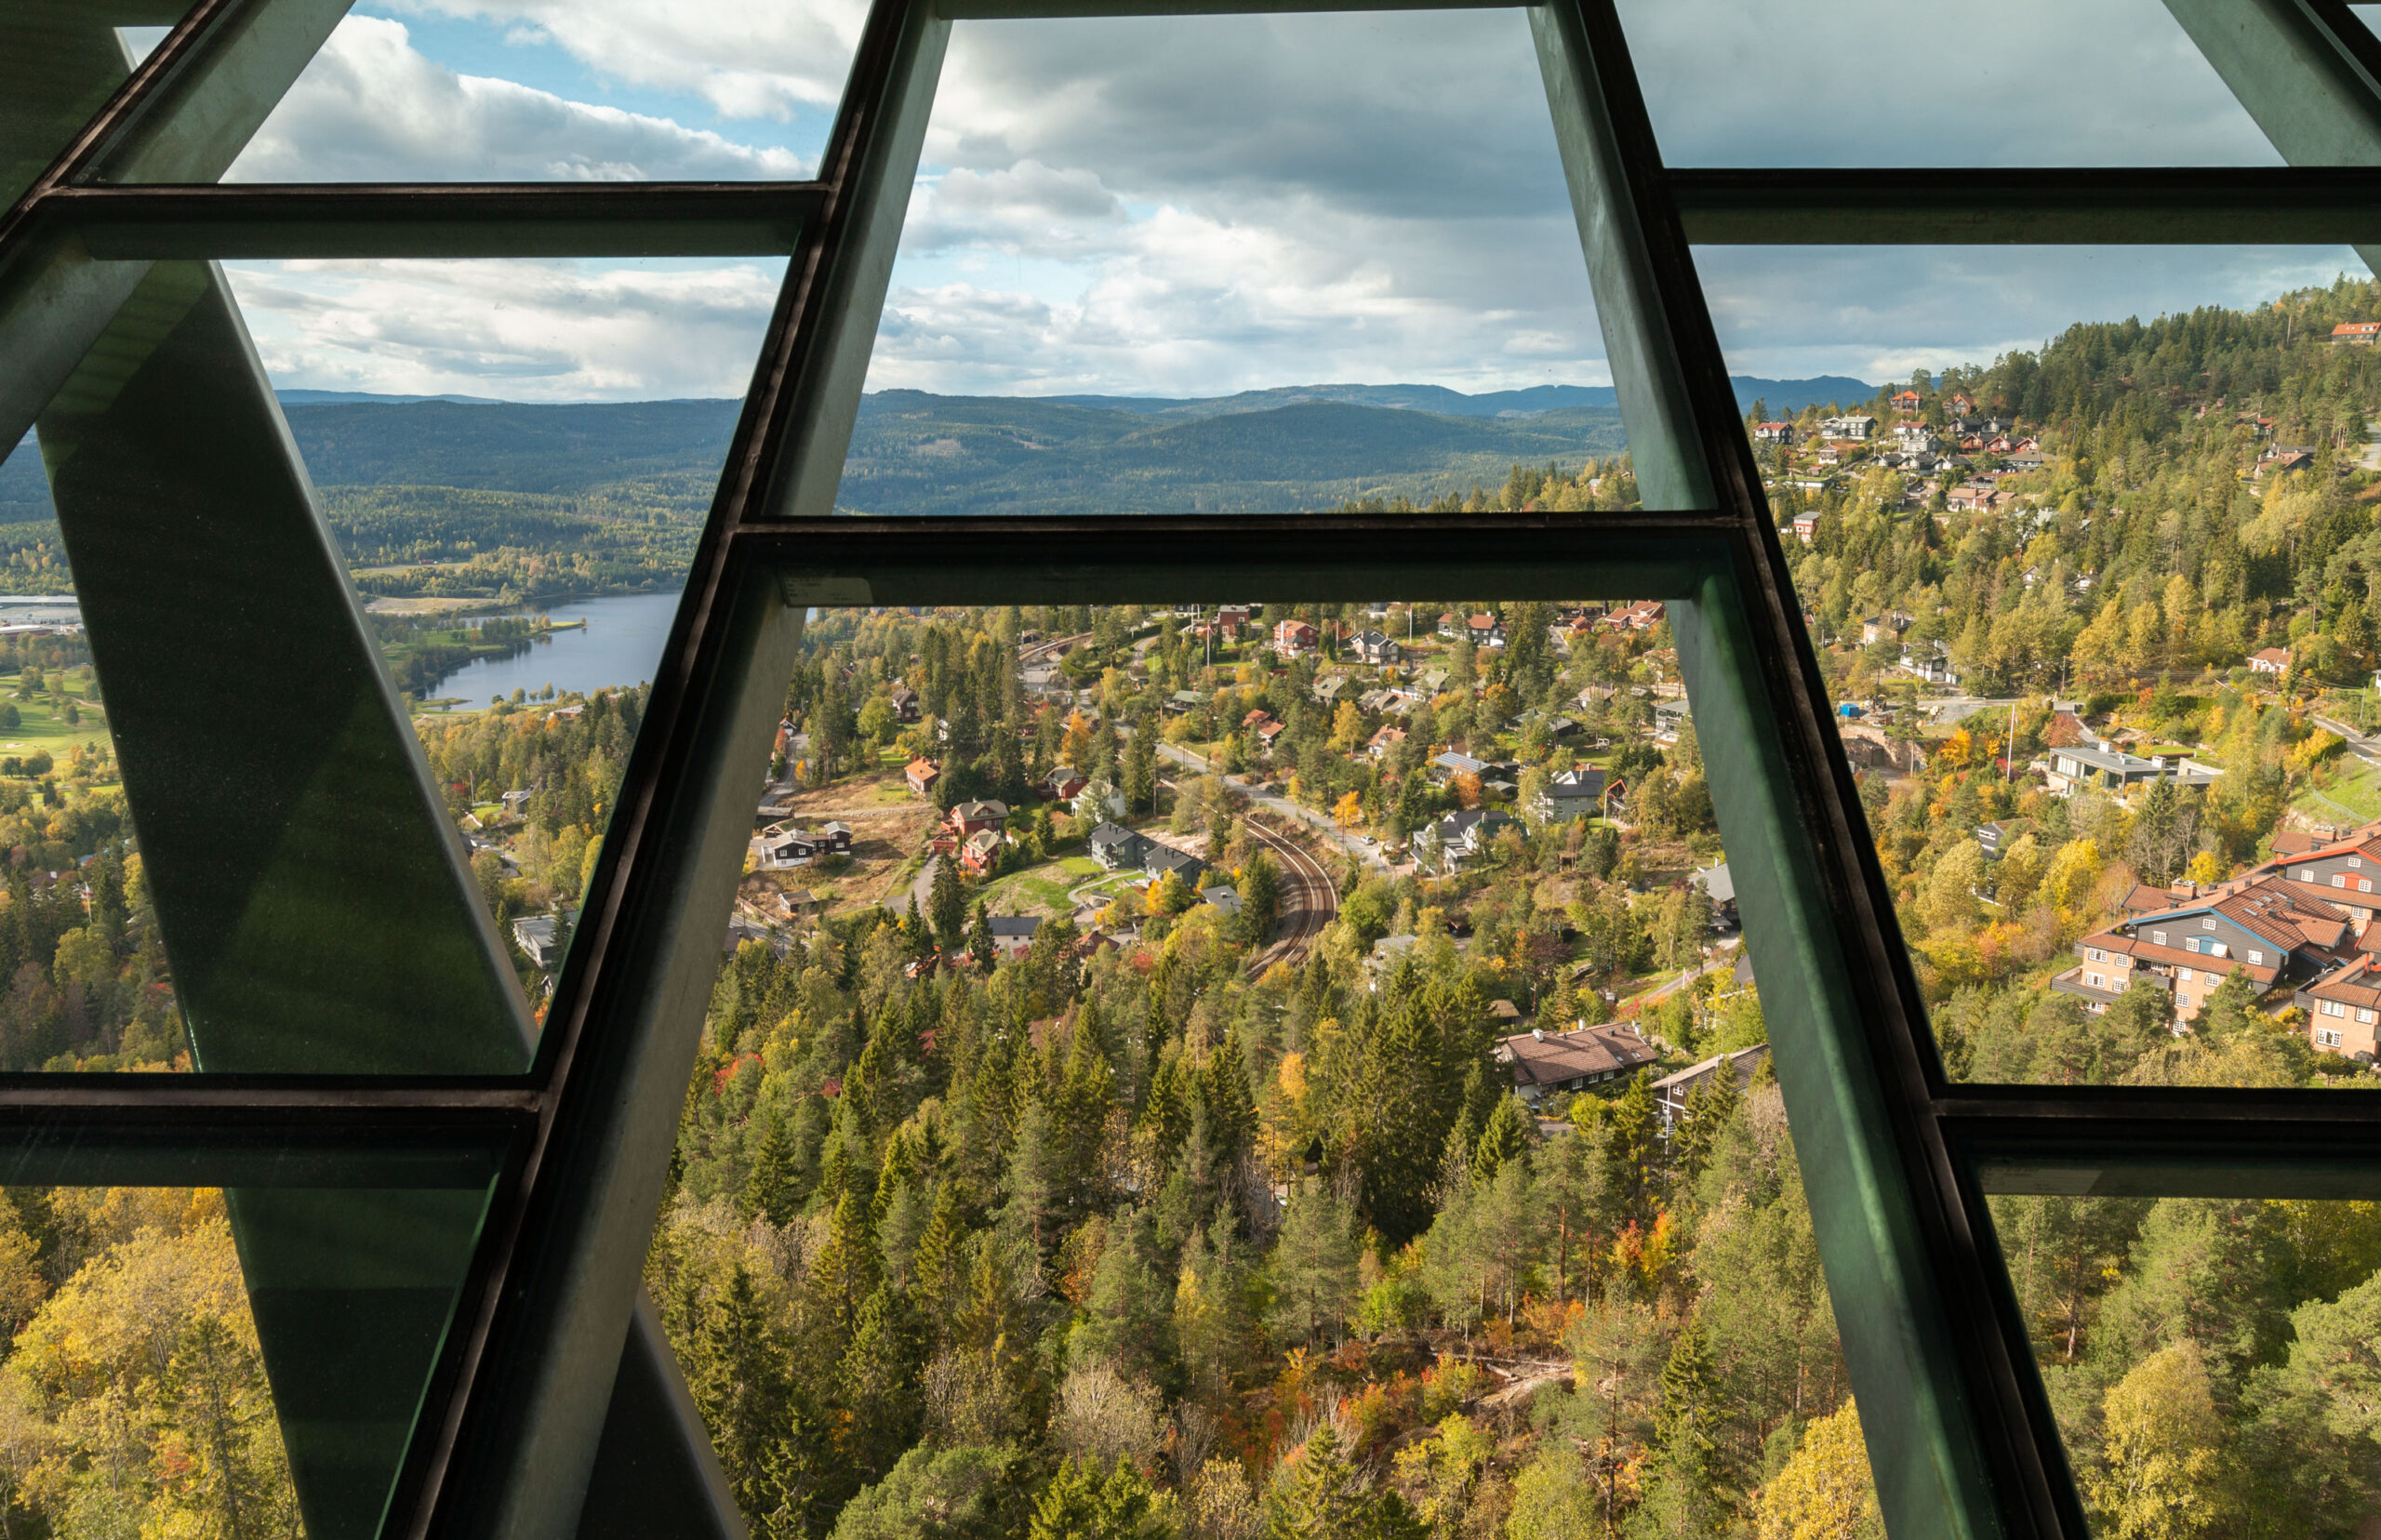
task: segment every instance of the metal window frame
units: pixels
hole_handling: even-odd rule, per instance
[[[1663,513],[1470,518],[845,520],[830,516],[951,23],[961,19],[1461,7],[1470,0],[875,0],[816,181],[755,185],[218,186],[211,183],[345,9],[344,0],[200,0],[0,222],[0,440],[13,443],[153,260],[192,258],[789,254],[790,264],[534,1067],[521,1078],[0,1077],[0,1162],[14,1180],[121,1180],[210,1162],[224,1180],[263,1179],[256,1150],[317,1150],[319,1170],[363,1136],[501,1138],[512,1152],[383,1533],[553,1540],[632,1527],[612,1452],[654,1448],[672,1533],[742,1532],[635,1285],[749,816],[742,767],[760,761],[808,605],[1013,596],[1170,596],[1205,574],[1334,593],[1460,571],[1517,596],[1608,582],[1670,598],[1747,926],[1771,999],[1773,1035],[1886,1517],[1894,1533],[2084,1537],[2086,1528],[1984,1206],[1992,1192],[2370,1197],[2381,1184],[2381,1099],[2321,1093],[1955,1085],[1944,1078],[1696,275],[1689,243],[2381,241],[2381,49],[2338,0],[2168,0],[2170,8],[2287,158],[2340,164],[2250,170],[1665,171],[1612,0],[1544,0],[1527,9],[1642,486]]]

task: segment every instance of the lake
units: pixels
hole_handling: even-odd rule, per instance
[[[495,695],[509,697],[515,688],[539,693],[550,683],[564,692],[587,692],[649,682],[653,677],[680,600],[677,593],[653,593],[593,598],[520,614],[544,614],[556,623],[583,620],[584,627],[558,631],[531,644],[518,656],[477,660],[441,680],[435,694],[480,706]]]

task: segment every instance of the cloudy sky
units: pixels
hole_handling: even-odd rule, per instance
[[[1609,379],[1524,20],[1517,11],[960,24],[943,80],[870,383],[957,392],[1193,394],[1326,380],[1438,383],[1467,391]],[[861,1],[363,0],[232,173],[236,180],[787,178],[814,170],[859,24]],[[2005,0],[1989,14],[1942,0],[1855,0],[1783,9],[1737,0],[1623,0],[1633,48],[1668,160],[1678,165],[2271,164],[2273,153],[2155,0]],[[783,263],[723,262],[238,264],[233,281],[281,386],[570,400],[740,392]],[[2353,265],[2346,250],[1736,249],[1698,257],[1734,369],[1777,378],[1840,372],[1874,379],[2041,342],[2068,322],[2258,299]]]

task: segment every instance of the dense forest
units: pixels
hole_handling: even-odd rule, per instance
[[[1609,831],[1517,824],[1486,864],[1449,880],[1349,874],[1337,918],[1307,962],[1248,972],[1258,936],[1204,906],[1151,919],[1121,948],[1045,920],[1022,955],[1001,961],[956,887],[924,909],[860,910],[786,949],[744,944],[717,985],[648,1280],[748,1515],[767,1534],[1323,1535],[1680,1533],[1776,1520],[1817,1504],[1873,1517],[1805,1205],[1775,1086],[1721,1087],[1666,1135],[1642,1076],[1612,1096],[1563,1097],[1550,1124],[1525,1111],[1492,1055],[1502,999],[1564,1030],[1596,987],[1697,957],[1711,910],[1695,888],[1629,891],[1645,866],[1718,853],[1691,729],[1669,750],[1635,743],[1629,764],[1656,819],[1626,853]],[[1433,788],[1413,755],[1351,756],[1380,715],[1311,699],[1312,659],[1281,669],[1253,644],[1217,667],[1174,617],[1104,609],[820,616],[788,697],[818,784],[867,774],[906,731],[944,748],[938,801],[1014,791],[1060,756],[1116,786],[1139,822],[1203,845],[1251,901],[1270,879],[1238,800],[1212,778],[1158,787],[1141,748],[1159,737],[1152,703],[1185,686],[1202,697],[1164,736],[1197,743],[1262,708],[1290,724],[1271,753],[1297,796],[1393,830],[1461,805],[1478,788]],[[1504,650],[1448,649],[1475,683],[1403,713],[1416,738],[1524,753],[1536,776],[1557,750],[1510,716],[1629,671],[1657,637],[1552,652],[1546,606],[1512,605]],[[1660,1002],[1661,1029],[1684,1055],[1759,1043],[1759,1002],[1723,974]],[[1097,713],[1027,697],[1014,662],[1024,636],[1082,633],[1070,663]],[[1080,849],[1083,822],[1067,811],[1019,836],[1043,859]],[[905,730],[883,705],[896,674],[915,684],[929,724]],[[1567,496],[1578,478],[1512,471],[1512,497]],[[1388,975],[1366,965],[1376,940],[1413,941]],[[1585,1357],[1611,1370],[1594,1379],[1560,1373]],[[1616,733],[1645,710],[1623,692]]]
[[[744,946],[720,983],[648,1280],[748,1515],[767,1534],[1330,1535],[1697,1533],[1777,1507],[1825,1461],[1866,1474],[1856,1449],[1800,1450],[1802,1430],[1838,1412],[1846,1390],[1790,1142],[1773,1086],[1704,1098],[1674,1137],[1663,1138],[1642,1078],[1614,1102],[1586,1097],[1550,1138],[1498,1083],[1486,997],[1506,981],[1440,937],[1377,991],[1336,981],[1328,960],[1245,980],[1236,949],[1197,918],[1177,925],[1148,972],[1112,950],[1082,963],[1062,926],[986,977],[907,975],[920,938],[886,918],[779,958],[759,942]],[[1551,1359],[1606,1371],[1566,1390],[1550,1374],[1501,1395],[1481,1366]]]
[[[1925,380],[1923,415],[1940,425],[1954,395],[2040,433],[2045,465],[2002,483],[2010,506],[1969,514],[1949,511],[1940,480],[1929,499],[1914,477],[1853,461],[1816,497],[1781,490],[1780,523],[1803,511],[1819,516],[1809,549],[1792,548],[1798,583],[1824,637],[1857,636],[1860,619],[1897,609],[1910,617],[1909,645],[1945,642],[1963,680],[1980,695],[2138,684],[2170,670],[2182,676],[2241,667],[2251,650],[2279,644],[2305,650],[2297,665],[2310,676],[2342,680],[2371,674],[2381,643],[2381,537],[2373,524],[2374,474],[2353,468],[2366,443],[2366,405],[2381,395],[2381,358],[2373,348],[2331,345],[2332,325],[2381,311],[2381,284],[2343,280],[2334,288],[2289,294],[2270,307],[2073,326],[2039,353],[2017,353]],[[2275,444],[2310,448],[2311,466],[2267,484],[2252,472]],[[1884,642],[1849,661],[1842,683],[1857,696],[1901,650]]]
[[[1766,1038],[1758,992],[1705,962],[1720,917],[1689,875],[1725,855],[1692,721],[1656,737],[1656,683],[1676,676],[1669,630],[1570,629],[1570,609],[1489,597],[1363,606],[1268,604],[1323,631],[1317,652],[1285,662],[1255,636],[1214,648],[1182,617],[1129,606],[819,614],[808,627],[773,785],[853,802],[931,756],[936,806],[996,795],[1014,808],[995,870],[904,901],[915,866],[895,862],[881,895],[734,949],[714,986],[645,1278],[741,1506],[767,1537],[1758,1537],[1882,1534],[1782,1096],[1768,1073],[1715,1078],[1666,1126],[1651,1077]],[[1768,448],[1787,551],[1840,696],[1882,709],[1898,760],[1856,779],[1949,1069],[1975,1082],[2288,1086],[2375,1084],[2235,972],[2182,1035],[2148,989],[2095,1015],[2047,981],[2142,883],[2224,880],[2267,854],[2295,802],[2335,774],[2342,745],[2312,710],[2381,664],[2381,477],[2361,468],[2381,353],[2326,342],[2333,324],[2381,313],[2381,285],[2345,282],[2262,307],[2071,328],[2042,350],[1915,379],[1919,418],[1949,431],[1958,397],[2040,439],[2041,466],[1984,451],[1963,471],[2012,471],[1989,511],[1954,511],[1949,487],[1854,457],[1818,491],[1796,491],[1802,453]],[[2096,1533],[2143,1539],[2354,1534],[2381,1498],[2371,1343],[2381,1331],[2381,1210],[2366,1202],[1997,1198],[1994,1223]],[[12,1192],[0,1211],[0,1409],[8,1520],[57,1536],[224,1533],[225,1503],[254,1501],[265,1533],[297,1527],[219,1201],[209,1193]],[[108,756],[88,750],[0,779],[9,890],[0,912],[0,1053],[11,1069],[175,1063],[180,1031]],[[701,510],[672,472],[635,457],[584,484],[329,488],[343,537],[414,591],[539,593],[660,579]],[[496,917],[567,916],[584,889],[644,700],[621,691],[423,721],[423,745]],[[1386,846],[1496,797],[1479,776],[1428,773],[1445,749],[1498,763],[1517,817],[1459,870],[1385,873],[1317,845],[1335,888],[1330,921],[1293,962],[1258,964],[1284,878],[1230,771]],[[1197,850],[1243,915],[1174,893],[1090,931],[1054,914],[1013,954],[995,948],[981,889],[1083,860],[1093,813],[1033,801],[1032,782],[1062,763],[1093,777],[1092,807]],[[1636,491],[1617,441],[1480,449],[1481,464],[1318,479],[1314,501],[1456,511],[1626,508]],[[1325,400],[1126,425],[1107,465],[1165,488],[1151,442],[1293,459],[1388,408]],[[951,461],[1033,464],[1015,406],[873,399],[890,486],[959,488]],[[1495,1044],[1627,1009],[1662,1053],[1653,1070],[1525,1108]],[[2076,732],[2179,745],[2222,775],[2205,790],[2052,797],[2023,767]],[[1523,419],[1399,414],[1417,454],[1585,429],[1563,410]],[[1629,792],[1617,821],[1550,822],[1536,798],[1587,746]],[[1941,642],[1964,687],[2022,703],[1930,727],[1900,658]],[[1355,666],[1339,628],[1412,638],[1417,655],[1388,670]],[[1063,635],[1059,698],[1026,688],[1019,650]],[[1496,618],[1503,646],[1436,635],[1441,614]],[[2280,682],[2243,668],[2258,647],[2291,649]],[[62,679],[80,657],[0,657]],[[1899,612],[1908,625],[1864,644],[1861,622]],[[2278,445],[2312,451],[2303,470],[2268,470]],[[364,427],[337,453],[375,464]]]

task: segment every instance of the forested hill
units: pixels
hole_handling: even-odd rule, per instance
[[[2037,433],[2045,461],[1999,483],[1993,510],[1953,513],[1945,477],[1921,485],[1882,469],[1852,464],[1807,501],[1791,487],[1779,495],[1781,523],[1805,507],[1816,516],[1808,550],[1796,552],[1796,578],[1822,634],[1859,633],[1859,618],[1896,610],[1913,617],[1904,644],[1944,643],[1963,685],[1984,696],[2092,685],[2128,691],[2168,671],[2181,678],[2241,669],[2258,649],[2286,647],[2301,678],[2345,684],[2369,679],[2381,659],[2381,475],[2364,467],[2370,423],[2381,418],[2381,348],[2332,345],[2333,326],[2381,316],[2381,283],[2344,281],[2241,311],[2210,307],[2153,321],[2076,325],[2042,350],[1948,371],[1924,392],[1923,413],[1940,420],[1960,395]],[[1858,698],[1893,667],[1898,648],[1882,644],[1857,656],[1838,688]],[[2285,445],[2310,452],[2301,471],[2268,458]],[[1913,501],[1930,506],[1937,517],[1912,517]]]
[[[1330,506],[1362,497],[1431,497],[1504,482],[1512,463],[1610,457],[1622,447],[1616,407],[1576,407],[1512,418],[1448,416],[1408,409],[1318,401],[1214,415],[1136,412],[1017,399],[946,397],[886,391],[863,402],[838,497],[840,508],[864,513],[1269,511]]]
[[[1554,385],[1469,395],[1438,386],[1317,384],[1199,399],[1104,396],[1008,398],[879,392],[864,399],[845,506],[871,512],[962,512],[1003,509],[1309,507],[1372,494],[1421,496],[1504,480],[1511,462],[1610,456],[1621,446],[1615,393],[1610,387]],[[543,405],[288,391],[283,405],[315,485],[326,489],[426,487],[565,498],[592,493],[698,514],[707,503],[740,405],[731,399]],[[1853,378],[1828,377],[1805,380],[1736,379],[1740,405],[1764,399],[1772,410],[1865,398],[1874,388]],[[0,524],[48,518],[48,495],[31,443],[0,464]]]

